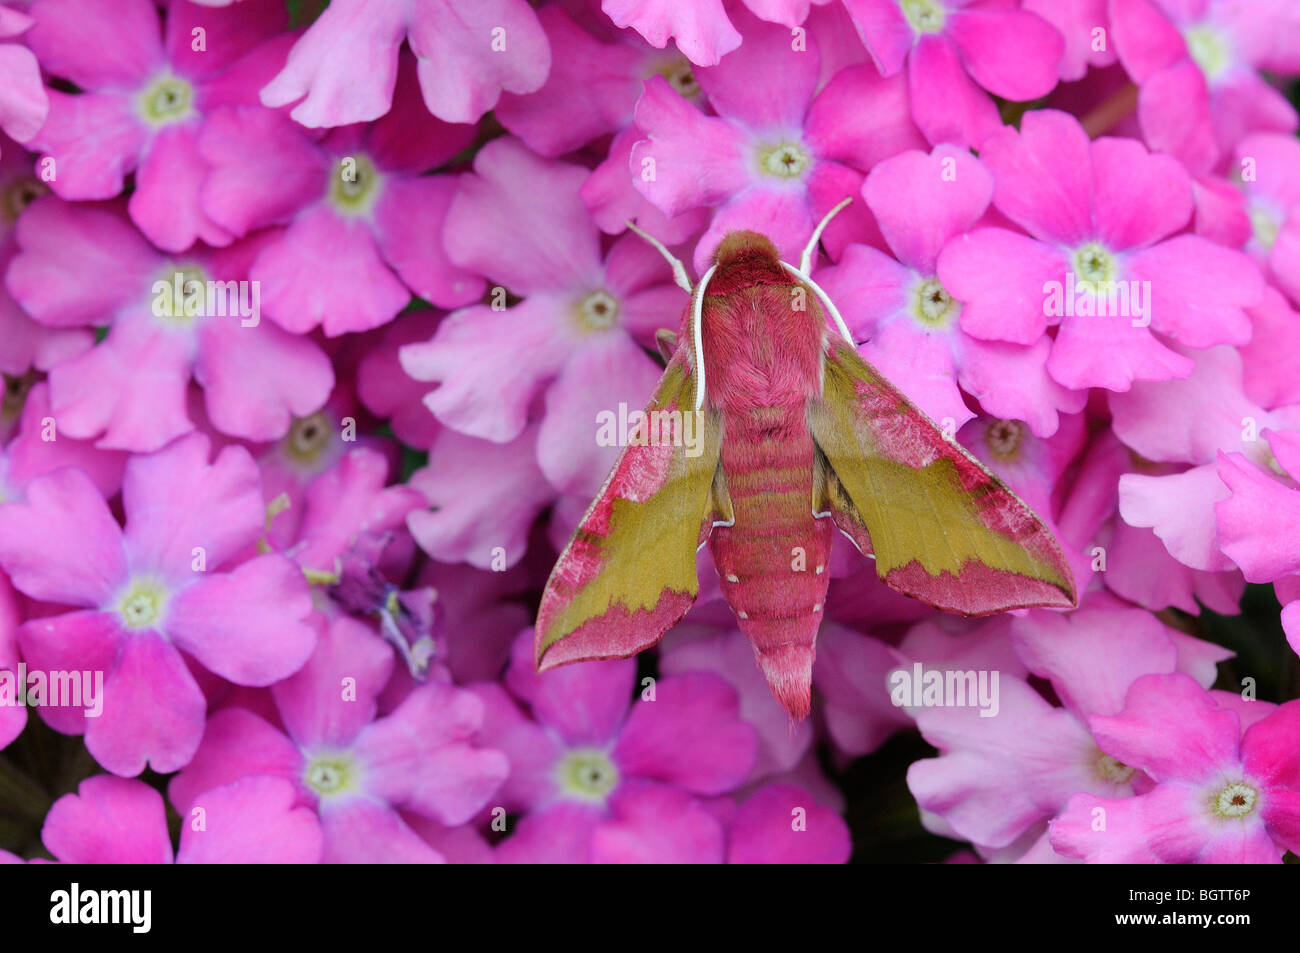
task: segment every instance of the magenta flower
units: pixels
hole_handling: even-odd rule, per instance
[[[868,174],[862,192],[895,258],[866,245],[848,245],[838,266],[824,271],[817,280],[837,302],[855,338],[865,342],[858,350],[936,422],[945,422],[951,434],[976,415],[964,402],[959,385],[993,415],[1027,420],[1037,435],[1048,436],[1056,430],[1059,410],[1071,414],[1082,409],[1087,395],[1067,390],[1048,376],[1043,366],[1052,345],[1045,333],[1027,346],[982,340],[963,332],[959,318],[963,307],[938,280],[936,264],[945,245],[981,220],[993,195],[993,179],[976,158],[953,146],[937,146],[929,155],[912,150],[882,161]]]
[[[836,811],[818,803],[808,791],[787,783],[765,785],[742,803],[730,820],[726,862],[734,864],[841,864],[848,860],[851,848],[848,827]]]
[[[1145,772],[1155,785],[1138,797],[1117,800],[1080,792],[1051,826],[1051,842],[1056,851],[1092,862],[1129,863],[1280,863],[1283,852],[1300,848],[1300,766],[1295,739],[1300,729],[1300,702],[1288,702],[1242,732],[1242,718],[1233,710],[1222,707],[1191,678],[1180,674],[1143,676],[1129,688],[1124,709],[1112,717],[1095,716],[1090,719],[1094,735],[1107,756]]]
[[[265,513],[256,466],[245,449],[230,446],[208,464],[208,439],[193,434],[152,455],[132,457],[122,486],[127,525],[123,531],[89,478],[79,469],[64,468],[28,483],[24,501],[0,504],[0,563],[17,589],[33,599],[77,608],[66,613],[29,619],[18,631],[22,654],[31,667],[49,671],[102,671],[102,713],[86,718],[85,707],[41,707],[42,718],[64,733],[85,735],[87,749],[105,769],[123,776],[137,775],[149,764],[158,772],[176,771],[190,761],[204,731],[205,700],[186,664],[190,660],[237,685],[270,685],[299,669],[312,651],[316,635],[302,621],[311,609],[307,586],[295,564],[278,555],[265,555],[234,565],[231,559],[262,534]]]
[[[1300,186],[1297,182],[1296,171],[1300,166],[1300,144],[1293,135],[1259,134],[1243,138],[1236,147],[1234,171],[1244,200],[1243,211],[1249,223],[1249,233],[1245,248],[1265,270],[1265,274],[1295,302],[1300,304]]]
[[[599,411],[617,412],[621,403],[640,409],[662,371],[637,341],[651,341],[657,328],[676,326],[686,299],[658,254],[636,235],[623,236],[602,259],[599,233],[576,193],[587,173],[578,166],[537,158],[516,141],[505,137],[488,144],[476,155],[473,174],[464,176],[446,220],[447,247],[455,262],[497,283],[498,304],[469,307],[445,317],[430,342],[404,346],[400,353],[402,365],[412,378],[441,384],[425,396],[425,404],[447,426],[471,436],[503,443],[518,439],[525,430],[534,400],[545,395],[537,448],[537,463],[555,489],[591,496],[613,463],[618,447],[600,445],[594,435]],[[505,289],[525,300],[506,310]]]
[[[201,247],[171,258],[155,251],[114,208],[68,203],[49,196],[30,205],[15,229],[19,249],[5,275],[9,291],[42,325],[63,329],[110,323],[109,336],[96,347],[58,363],[50,373],[52,409],[61,429],[73,438],[97,439],[97,446],[150,453],[196,428],[186,405],[191,378],[202,384],[208,420],[220,431],[253,440],[270,440],[285,435],[293,415],[308,415],[323,405],[334,383],[329,360],[315,343],[260,320],[260,293],[247,280],[249,261],[267,241],[264,235],[216,251]]]
[[[674,0],[602,0],[601,8],[619,28],[629,27],[635,30],[653,47],[663,50],[670,37],[693,64],[710,67],[742,44],[742,37],[727,15],[723,0],[699,0],[685,5]],[[811,3],[826,3],[830,0],[742,0],[753,15],[790,29],[803,23],[808,15]],[[747,37],[753,35],[747,21],[742,21]]]
[[[82,781],[76,794],[65,794],[50,809],[41,832],[44,845],[59,862],[77,864],[147,864],[152,863],[253,864],[317,863],[321,857],[322,835],[319,822],[311,811],[295,804],[293,787],[280,779],[262,776],[244,778],[206,793],[182,819],[179,850],[173,852],[162,795],[141,781],[98,775]]]
[[[938,275],[944,287],[964,304],[960,320],[963,330],[977,338],[1026,344],[1037,342],[1048,325],[1060,324],[1045,368],[1063,387],[1127,390],[1134,380],[1165,380],[1188,376],[1194,362],[1162,343],[1156,333],[1193,349],[1248,341],[1251,322],[1243,309],[1257,304],[1264,289],[1258,270],[1245,256],[1195,235],[1177,234],[1192,218],[1192,186],[1186,171],[1172,157],[1150,154],[1136,141],[1104,138],[1091,143],[1075,118],[1051,109],[1026,113],[1019,132],[1009,127],[986,138],[980,156],[995,177],[994,206],[1030,235],[999,227],[979,228],[948,244],[938,259]]]
[[[16,42],[0,43],[0,127],[6,135],[18,142],[27,142],[36,134],[47,117],[49,106],[48,96],[41,79],[40,67],[31,50]],[[31,17],[6,5],[0,5],[0,39],[8,40],[16,38],[29,29],[32,24]]]
[[[155,5],[147,0],[124,0],[111,6],[89,0],[37,0],[29,10],[34,22],[27,40],[48,72],[77,84],[80,95],[51,89],[49,117],[31,143],[54,166],[49,182],[56,194],[69,199],[109,199],[122,193],[125,176],[135,172],[135,189],[128,202],[129,215],[156,246],[172,252],[184,251],[198,240],[217,246],[230,242],[231,232],[206,214],[199,204],[199,190],[208,166],[199,153],[198,140],[212,111],[222,106],[256,102],[256,92],[282,60],[286,44],[269,40],[287,25],[285,7],[277,0],[247,0],[236,10],[207,10],[186,2],[169,6],[165,31]]]
[[[1287,3],[1242,4],[1226,0],[1110,0],[1111,22],[1120,63],[1140,88],[1138,112],[1144,138],[1152,149],[1177,156],[1193,173],[1207,171],[1244,136],[1253,131],[1294,132],[1298,117],[1284,95],[1259,74],[1260,69],[1291,73],[1300,72],[1300,27]]]
[[[51,414],[48,382],[40,382],[32,387],[24,401],[18,432],[0,451],[0,503],[23,500],[25,486],[34,479],[68,466],[80,469],[105,499],[115,496],[121,487],[123,472],[128,456],[125,452],[99,449],[89,442],[58,435],[57,421]]]
[[[224,110],[207,124],[198,147],[213,169],[202,186],[202,208],[236,236],[273,223],[288,225],[281,236],[267,243],[250,267],[250,278],[260,283],[267,315],[285,329],[300,335],[320,325],[329,336],[385,325],[409,302],[411,292],[446,308],[462,305],[481,297],[483,284],[446,261],[439,230],[455,185],[451,179],[421,174],[448,161],[473,141],[474,127],[447,124],[430,116],[419,104],[409,59],[401,71],[391,112],[371,126],[347,126],[323,136],[310,134],[281,115],[254,106]]]
[[[1039,16],[1008,4],[973,2],[969,0],[844,0],[859,33],[882,75],[890,78],[906,68],[912,116],[931,143],[950,142],[960,146],[982,147],[983,138],[1001,126],[996,106],[984,90],[1012,101],[1029,101],[1047,94],[1056,84],[1065,43],[1057,30]]]
[[[715,67],[698,70],[696,78],[719,115],[706,117],[660,77],[651,77],[636,108],[636,124],[647,137],[633,147],[629,166],[635,187],[668,217],[701,207],[716,207],[710,227],[695,248],[694,264],[702,274],[722,236],[730,230],[750,228],[769,236],[788,261],[796,261],[819,219],[844,198],[858,195],[864,173],[884,157],[924,145],[908,114],[902,78],[882,79],[870,64],[846,68],[819,91],[820,58],[816,41],[809,35],[805,49],[793,50],[789,30],[756,23],[743,46]],[[826,242],[835,254],[856,230],[872,231],[869,216],[850,205],[827,229]]]
[[[393,669],[393,653],[365,624],[342,616],[330,621],[317,614],[312,622],[319,635],[318,648],[301,672],[270,688],[283,729],[245,708],[227,707],[211,716],[203,743],[188,766],[170,783],[169,798],[185,817],[216,788],[240,779],[281,778],[293,784],[297,803],[317,813],[324,833],[324,863],[439,863],[445,858],[407,826],[400,812],[409,812],[452,826],[463,824],[486,805],[510,770],[501,752],[475,746],[471,740],[481,725],[484,707],[472,693],[445,683],[429,682],[412,692],[392,714],[376,719],[376,699]]]
[[[497,852],[505,862],[723,862],[726,831],[701,798],[730,792],[749,776],[758,746],[753,728],[739,717],[737,693],[716,675],[704,672],[664,677],[642,688],[642,700],[628,707],[634,689],[635,663],[625,660],[574,665],[538,675],[532,661],[532,631],[527,629],[516,642],[506,682],[514,696],[532,712],[529,718],[500,685],[487,684],[474,687],[488,709],[482,734],[484,742],[501,747],[511,759],[512,772],[499,794],[506,809],[527,812]]]
[[[1300,526],[1300,490],[1296,487],[1300,474],[1300,434],[1293,431],[1263,431],[1262,436],[1269,450],[1269,466],[1263,469],[1240,453],[1219,453],[1215,470],[1228,491],[1228,495],[1214,504],[1215,521],[1222,551],[1240,567],[1250,582],[1275,582],[1283,607],[1281,620],[1289,642],[1295,652],[1300,652],[1300,591],[1295,584],[1295,575],[1300,572],[1300,554],[1293,531]]]
[[[6,574],[0,570],[0,678],[11,678],[15,687],[18,680],[16,674],[20,660],[16,632],[21,617],[16,595]],[[15,704],[6,699],[6,704],[0,704],[0,751],[21,734],[27,723],[27,706]]]
[[[334,0],[295,44],[283,69],[262,89],[261,101],[272,108],[296,103],[290,115],[305,127],[338,126],[378,119],[388,113],[398,70],[398,51],[405,39],[418,62],[419,87],[428,111],[445,122],[473,123],[495,105],[502,90],[524,94],[538,89],[546,79],[552,58],[546,36],[527,0]]]

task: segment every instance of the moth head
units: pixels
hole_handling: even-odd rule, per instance
[[[719,268],[724,269],[741,263],[766,264],[775,265],[779,259],[779,254],[775,246],[765,235],[749,230],[740,230],[727,233],[715,251],[714,260]]]

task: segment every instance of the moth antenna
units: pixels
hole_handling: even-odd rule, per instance
[[[823,231],[830,221],[844,208],[853,201],[851,197],[846,197],[829,211],[818,224],[803,251],[800,258],[800,270],[806,274],[811,274],[812,257],[817,247]]]
[[[821,301],[834,321],[838,330],[850,345],[854,344],[853,338],[844,320],[838,310],[825,291],[818,286],[807,273],[781,260],[781,265],[811,288]]]
[[[658,240],[637,227],[630,221],[626,221],[627,227],[657,250],[671,266],[676,284],[689,294],[694,292],[685,268],[684,264],[678,259]]]
[[[703,408],[705,396],[705,370],[702,349],[702,328],[703,298],[709,282],[718,267],[716,263],[705,272],[700,281],[694,301],[692,322],[693,328],[693,340],[698,378],[698,385],[695,410],[699,411]]]

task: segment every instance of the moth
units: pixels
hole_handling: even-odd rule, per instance
[[[691,295],[678,335],[660,332],[667,365],[642,419],[548,578],[536,622],[536,663],[539,671],[578,661],[628,657],[653,645],[684,616],[698,595],[697,550],[708,544],[721,589],[774,694],[795,719],[809,713],[815,642],[829,591],[828,557],[836,528],[875,563],[879,578],[890,588],[944,610],[975,617],[1023,607],[1074,607],[1077,597],[1070,567],[1050,530],[1004,483],[940,429],[858,353],[840,313],[809,274],[822,229],[843,203],[820,223],[796,267],[781,260],[771,240],[750,230],[726,234],[698,285],[692,288],[684,266],[661,243],[643,234],[671,263],[677,283]]]

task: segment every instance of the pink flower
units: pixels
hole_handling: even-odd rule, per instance
[[[741,45],[742,37],[728,17],[723,0],[697,0],[687,5],[673,0],[602,0],[601,8],[619,28],[632,27],[652,46],[662,50],[671,37],[691,62],[701,66],[711,66]],[[811,3],[824,4],[830,0],[742,0],[749,11],[764,20],[792,29],[806,20]]]
[[[806,790],[791,784],[779,783],[762,787],[739,806],[729,824],[726,862],[734,864],[839,864],[847,862],[851,849],[848,827],[836,811],[818,803]]]
[[[532,660],[532,631],[527,629],[517,640],[505,683],[533,715],[530,719],[501,687],[491,683],[474,688],[488,708],[482,735],[486,743],[501,747],[511,757],[512,771],[500,794],[506,808],[527,812],[497,852],[506,862],[722,862],[726,848],[724,827],[701,799],[733,790],[751,773],[757,746],[754,729],[739,717],[737,694],[712,672],[667,676],[641,687],[642,699],[630,707],[636,668],[631,660],[585,663],[537,675]]]
[[[865,172],[880,159],[924,144],[907,113],[902,79],[882,79],[871,65],[845,68],[819,92],[820,58],[816,41],[808,36],[805,45],[793,50],[789,30],[758,23],[746,29],[746,44],[715,67],[698,70],[697,78],[718,116],[704,116],[661,77],[651,77],[636,107],[636,124],[647,137],[634,145],[629,166],[635,187],[668,217],[696,208],[716,207],[710,227],[695,248],[695,267],[702,274],[725,232],[749,227],[770,237],[788,261],[796,261],[819,219],[843,198],[857,195]],[[827,228],[827,245],[835,253],[855,230],[873,230],[867,214],[850,206]]]
[[[255,102],[256,91],[283,58],[285,43],[268,40],[286,25],[285,8],[278,0],[248,0],[236,10],[205,10],[187,2],[169,6],[165,31],[150,0],[124,0],[111,6],[89,0],[37,0],[29,10],[35,22],[27,38],[46,71],[75,83],[81,94],[50,90],[50,115],[31,144],[53,163],[49,184],[58,195],[70,199],[109,199],[122,193],[125,176],[135,172],[135,187],[127,206],[132,219],[155,244],[168,251],[183,251],[199,239],[211,245],[227,245],[232,235],[199,207],[199,191],[208,165],[199,154],[198,141],[210,113],[223,105]]]
[[[1107,41],[1109,34],[1108,0],[1022,0],[1022,10],[1038,15],[1057,29],[1064,41],[1064,49],[1059,66],[1061,80],[1070,81],[1082,79],[1089,69],[1100,70],[1116,63],[1116,52]]]
[[[1194,174],[1208,170],[1245,135],[1253,131],[1293,132],[1297,126],[1297,115],[1284,96],[1258,73],[1262,69],[1290,73],[1300,71],[1300,26],[1286,0],[1272,0],[1244,5],[1227,0],[1111,0],[1111,25],[1120,62],[1140,88],[1138,112],[1144,137],[1152,149],[1177,156]]]
[[[1027,231],[1029,236],[1001,227],[979,228],[948,244],[939,257],[938,274],[943,286],[964,304],[960,324],[965,332],[981,339],[1033,344],[1050,324],[1060,324],[1045,368],[1058,383],[1070,388],[1100,387],[1125,392],[1134,380],[1165,380],[1188,376],[1193,361],[1162,343],[1156,333],[1193,348],[1247,342],[1251,323],[1243,309],[1257,304],[1264,289],[1258,269],[1243,255],[1195,235],[1177,234],[1191,219],[1193,204],[1190,177],[1172,157],[1150,154],[1136,141],[1104,138],[1091,143],[1075,118],[1050,109],[1026,113],[1019,132],[1008,127],[983,141],[980,157],[995,177],[994,203],[1000,212]]]
[[[959,320],[963,307],[937,279],[936,263],[944,246],[982,218],[993,195],[993,177],[967,152],[944,144],[928,154],[911,150],[880,162],[867,177],[862,192],[895,258],[866,245],[848,245],[838,266],[824,271],[818,280],[839,307],[855,338],[866,341],[858,350],[934,420],[947,425],[951,434],[976,415],[964,401],[958,384],[993,415],[1027,420],[1037,435],[1048,436],[1056,430],[1059,410],[1071,413],[1081,410],[1087,395],[1067,390],[1048,376],[1044,367],[1052,343],[1045,333],[1027,346],[982,340],[964,333]]]
[[[1300,143],[1291,135],[1259,134],[1246,137],[1237,144],[1234,170],[1244,201],[1244,209],[1250,228],[1246,249],[1266,270],[1266,274],[1296,303],[1300,303],[1300,187],[1297,183],[1297,174],[1300,170]]]
[[[256,285],[247,283],[249,261],[268,240],[266,234],[216,251],[202,247],[171,257],[156,252],[113,207],[71,204],[49,196],[30,205],[15,229],[19,249],[5,277],[11,294],[44,326],[66,328],[111,323],[109,334],[99,345],[55,365],[50,374],[52,410],[62,431],[78,439],[98,438],[97,446],[149,453],[196,427],[187,409],[187,389],[192,378],[202,384],[208,419],[222,432],[254,440],[274,440],[287,432],[292,415],[310,414],[323,404],[334,383],[329,360],[315,343],[261,320]]]
[[[472,693],[441,682],[429,682],[411,693],[393,713],[376,720],[376,699],[393,669],[393,653],[365,624],[344,617],[328,621],[317,614],[312,623],[319,633],[318,648],[302,671],[270,688],[283,729],[242,707],[228,707],[213,715],[195,759],[171,782],[168,796],[184,817],[205,801],[212,789],[241,778],[280,777],[293,784],[296,804],[308,806],[319,816],[324,835],[323,862],[384,863],[442,862],[443,856],[406,825],[400,812],[410,812],[452,827],[466,822],[488,802],[510,769],[501,752],[475,746],[471,741],[483,719],[483,706]]]
[[[27,142],[34,136],[46,119],[49,107],[48,95],[41,81],[40,68],[36,58],[30,50],[18,43],[0,43],[0,128],[11,138],[19,142]],[[0,39],[13,39],[28,30],[32,23],[31,17],[6,5],[0,5]]]
[[[1242,569],[1247,579],[1253,582],[1276,582],[1279,596],[1284,605],[1281,620],[1290,644],[1295,651],[1300,652],[1300,592],[1294,584],[1294,574],[1300,573],[1300,550],[1294,530],[1300,529],[1300,490],[1295,487],[1300,474],[1300,434],[1293,431],[1263,431],[1262,436],[1269,448],[1270,465],[1266,470],[1261,468],[1239,453],[1218,453],[1216,472],[1229,492],[1227,496],[1214,504],[1215,520],[1223,552]],[[1280,470],[1290,479],[1278,479]]]
[[[1128,393],[1110,396],[1114,433],[1143,458],[1156,462],[1192,464],[1191,468],[1167,475],[1124,474],[1119,481],[1120,516],[1131,526],[1152,528],[1174,558],[1195,570],[1220,571],[1233,568],[1233,562],[1220,551],[1214,518],[1215,506],[1229,494],[1216,472],[1215,461],[1219,453],[1244,454],[1261,468],[1276,464],[1263,435],[1274,429],[1300,427],[1300,405],[1267,411],[1251,402],[1242,391],[1242,360],[1234,349],[1216,346],[1197,353],[1195,370],[1184,380],[1158,383],[1136,383]]]
[[[491,142],[475,156],[474,173],[463,177],[446,220],[447,247],[456,262],[499,283],[492,293],[498,303],[467,308],[445,317],[431,341],[401,348],[402,367],[416,380],[440,382],[424,401],[443,424],[470,436],[505,444],[523,435],[535,400],[544,395],[536,462],[556,490],[591,496],[614,461],[618,447],[600,445],[594,437],[598,412],[643,406],[662,372],[637,341],[651,341],[658,327],[676,326],[686,299],[661,258],[640,238],[627,234],[602,257],[599,233],[576,193],[587,173],[575,165],[539,159],[511,138]],[[506,310],[505,289],[525,300]]]
[[[1137,797],[1117,800],[1080,792],[1051,826],[1051,843],[1057,851],[1092,862],[1129,863],[1280,863],[1282,852],[1300,847],[1300,767],[1295,740],[1300,729],[1300,701],[1286,703],[1242,732],[1242,720],[1235,711],[1221,707],[1192,678],[1179,674],[1143,676],[1129,688],[1124,709],[1112,717],[1094,715],[1090,720],[1097,742],[1110,757],[1144,771],[1155,787]]]
[[[1009,4],[950,0],[844,0],[863,41],[883,76],[895,76],[906,66],[912,115],[931,143],[949,142],[962,146],[982,147],[982,139],[1002,125],[995,105],[984,90],[1011,101],[1029,101],[1047,94],[1056,84],[1065,43],[1055,28],[1038,16]]]
[[[389,322],[409,301],[411,292],[444,308],[463,305],[482,296],[483,282],[448,263],[439,232],[455,183],[449,178],[421,174],[448,161],[472,142],[475,132],[472,126],[450,125],[431,117],[419,104],[411,60],[404,58],[392,110],[381,120],[369,126],[347,126],[324,135],[308,133],[282,116],[256,106],[224,110],[209,121],[198,146],[212,170],[202,186],[202,206],[211,217],[238,236],[271,223],[288,225],[280,237],[267,243],[250,267],[250,278],[261,283],[263,304],[269,317],[290,332],[302,334],[320,325],[328,336],[370,329]]]
[[[311,653],[316,634],[301,621],[311,609],[307,587],[296,565],[279,555],[264,555],[236,565],[230,560],[263,532],[264,510],[256,466],[243,448],[227,448],[209,465],[207,438],[193,434],[155,454],[131,458],[122,487],[127,529],[120,528],[100,493],[80,469],[64,468],[30,482],[25,489],[25,501],[0,504],[0,562],[17,589],[34,599],[78,608],[63,614],[30,619],[18,630],[23,657],[34,670],[103,672],[102,714],[86,718],[82,707],[41,707],[42,718],[66,734],[85,733],[87,750],[109,771],[126,777],[140,773],[147,763],[159,772],[175,771],[190,762],[203,733],[205,700],[187,666],[187,659],[238,685],[269,685],[296,671]]]
[[[98,774],[81,782],[77,794],[66,794],[53,804],[41,830],[42,841],[58,862],[77,864],[137,864],[160,863],[244,864],[317,863],[321,857],[322,832],[313,812],[295,804],[293,786],[277,778],[262,776],[244,778],[207,792],[182,819],[179,851],[173,852],[162,795],[143,782]]]
[[[546,35],[526,0],[334,0],[295,44],[283,69],[261,91],[262,102],[275,108],[295,103],[291,116],[307,127],[338,126],[378,119],[389,110],[397,73],[398,50],[405,39],[418,61],[419,86],[429,112],[445,122],[473,123],[496,104],[501,92],[527,93],[538,89],[545,80],[552,60]]]
[[[88,476],[95,487],[106,500],[114,496],[121,487],[123,472],[128,456],[125,452],[99,449],[89,442],[58,435],[58,422],[51,414],[48,383],[43,381],[32,387],[24,400],[18,433],[0,452],[0,503],[24,499],[24,487],[32,480],[67,466],[78,468]]]

